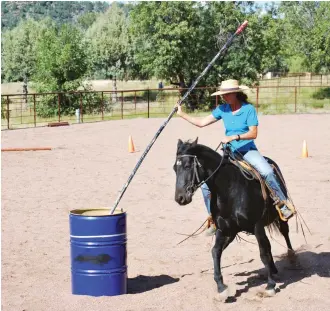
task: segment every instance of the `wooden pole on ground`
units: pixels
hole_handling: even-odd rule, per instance
[[[2,148],[1,150],[2,152],[13,151],[39,151],[52,150],[52,148],[50,147],[31,147],[29,148]]]

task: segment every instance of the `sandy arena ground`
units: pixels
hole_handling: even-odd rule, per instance
[[[211,253],[213,238],[200,235],[177,245],[184,237],[177,233],[193,233],[207,217],[200,190],[197,192],[192,203],[182,208],[174,200],[175,173],[172,169],[175,157],[177,139],[192,139],[199,136],[199,142],[215,148],[223,135],[223,127],[221,121],[205,129],[199,129],[177,118],[170,121],[143,162],[119,205],[127,212],[128,228],[128,294],[114,297],[101,297],[77,296],[71,294],[69,223],[69,210],[83,208],[111,207],[138,160],[156,132],[165,119],[140,119],[76,125],[58,128],[42,128],[7,131],[2,132],[2,148],[17,147],[53,147],[53,151],[21,152],[2,152],[2,311],[128,310],[208,310],[277,310],[330,310],[330,215],[329,211],[330,183],[330,115],[285,115],[281,116],[261,116],[257,144],[262,153],[271,157],[280,165],[295,204],[310,228],[312,235],[306,231],[307,244],[300,230],[297,234],[295,220],[290,221],[292,243],[298,254],[299,266],[291,266],[285,255],[284,240],[280,235],[270,242],[279,272],[276,297],[262,299],[256,296],[258,290],[266,284],[259,274],[264,272],[257,244],[234,241],[224,253],[222,263],[224,279],[233,294],[236,289],[235,298],[229,303],[217,302]],[[310,158],[300,159],[303,139],[307,141]],[[132,154],[127,152],[128,135],[132,135],[137,152]],[[255,237],[241,234],[246,240],[255,243]]]

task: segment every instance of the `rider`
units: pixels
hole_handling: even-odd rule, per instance
[[[229,145],[232,152],[238,152],[243,156],[244,160],[251,164],[263,177],[268,186],[271,188],[277,197],[276,199],[283,205],[280,208],[282,215],[285,219],[289,219],[294,214],[286,205],[287,199],[283,192],[271,166],[259,152],[254,142],[257,137],[258,131],[258,120],[256,111],[253,105],[247,102],[247,96],[243,91],[249,88],[245,86],[240,86],[237,80],[230,79],[222,82],[218,91],[212,94],[212,96],[221,95],[225,103],[215,108],[209,116],[198,118],[190,116],[182,111],[181,106],[177,104],[177,114],[181,117],[197,127],[204,127],[209,125],[222,119],[226,130],[225,133],[226,136],[220,141],[225,144],[230,143]],[[205,182],[201,188],[208,213],[211,214],[210,207],[210,191]],[[214,234],[215,230],[211,225],[208,235]]]

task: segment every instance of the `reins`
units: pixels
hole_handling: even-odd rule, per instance
[[[188,239],[194,236],[196,236],[202,233],[207,229],[205,227],[201,232],[197,233],[204,225],[208,220],[209,219],[206,219],[199,228],[192,233],[193,234],[187,235],[187,237],[178,243],[176,244],[178,245],[182,243]],[[179,234],[181,233],[176,233]]]
[[[221,141],[214,151],[217,151],[221,146],[225,146],[223,149],[223,154],[220,163],[217,168],[213,171],[211,175],[206,178],[205,180],[201,181],[198,172],[198,167],[202,169],[203,168],[196,155],[183,155],[177,156],[177,160],[184,157],[192,157],[194,162],[193,167],[194,171],[192,180],[190,185],[186,187],[187,192],[193,195],[199,187],[215,175],[220,168],[223,162],[226,155],[227,154],[235,161],[242,174],[246,179],[250,180],[254,179],[253,175],[239,164],[238,157],[232,152],[230,148],[226,148],[225,144]],[[204,225],[208,220],[208,217],[200,227],[191,234],[177,244],[178,245],[182,243],[190,238],[198,235],[204,232],[206,228],[200,232],[197,233]],[[249,242],[242,238],[239,236],[240,239]],[[198,184],[195,184],[195,180],[197,180]],[[247,176],[249,173],[250,177]],[[241,158],[243,156],[240,154]],[[248,243],[255,244],[250,242]]]
[[[198,160],[197,156],[193,155],[183,155],[177,156],[177,160],[178,159],[185,157],[190,157],[194,158],[194,173],[193,178],[191,183],[192,184],[187,186],[187,192],[191,193],[191,195],[193,195],[199,187],[212,177],[220,168],[222,164],[225,157],[226,151],[226,149],[224,149],[224,153],[220,162],[220,163],[210,176],[207,177],[206,180],[200,181],[200,179],[198,173],[197,166],[203,169],[203,168],[199,161]],[[206,230],[206,228],[200,232],[198,233],[197,233],[204,225],[208,220],[208,218],[207,218],[198,229],[194,231],[194,232],[178,243],[176,244],[178,245],[182,243],[188,239],[194,236],[196,236],[202,233]],[[219,147],[224,144],[221,141],[218,147],[214,150],[217,151]],[[198,184],[194,184],[195,179],[197,180]]]
[[[195,155],[181,155],[177,156],[177,160],[178,159],[185,157],[191,157],[194,159],[193,168],[194,172],[193,173],[193,178],[190,185],[188,185],[186,189],[189,194],[193,195],[200,186],[205,183],[211,178],[212,178],[215,173],[219,170],[223,162],[225,155],[225,149],[224,151],[224,155],[223,155],[219,165],[218,166],[212,173],[210,176],[209,176],[204,180],[200,181],[200,178],[198,172],[198,167],[204,170],[203,167],[198,160],[197,156]],[[221,142],[215,151],[221,146],[222,142]],[[195,184],[195,179],[197,180],[198,184]]]

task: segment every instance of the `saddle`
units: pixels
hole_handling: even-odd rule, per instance
[[[284,201],[280,201],[277,197],[274,192],[266,183],[264,179],[258,171],[251,165],[247,162],[242,159],[233,158],[229,156],[229,161],[240,169],[243,175],[247,174],[246,173],[251,175],[251,178],[258,180],[260,183],[262,194],[265,201],[267,200],[268,196],[266,189],[268,189],[271,198],[274,202],[275,207],[282,221],[288,221],[283,216],[280,209],[284,204],[291,210],[293,214],[296,214],[296,210],[293,204],[290,199]],[[280,187],[287,189],[282,175],[275,165],[269,163],[273,169],[276,176],[280,182]]]

